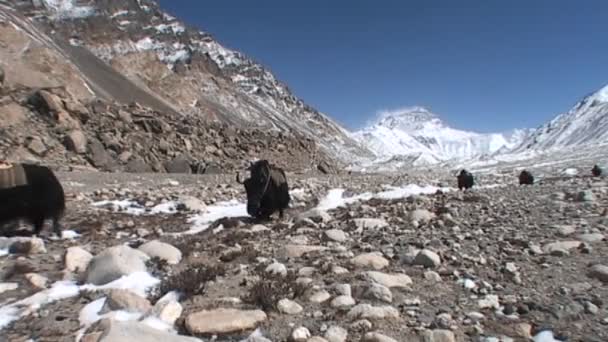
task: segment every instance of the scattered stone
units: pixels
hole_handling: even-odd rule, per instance
[[[271,264],[265,269],[265,272],[278,275],[285,276],[287,275],[287,269],[285,265],[281,263],[276,262]]]
[[[410,277],[405,274],[400,273],[398,274],[389,274],[376,271],[370,271],[365,273],[365,276],[370,280],[383,285],[389,288],[406,288],[413,283]]]
[[[293,258],[299,258],[308,253],[320,251],[324,251],[328,248],[323,246],[301,245],[297,245],[289,244],[284,247],[283,253],[279,253],[284,257]]]
[[[351,285],[349,284],[337,284],[334,286],[336,291],[341,295],[348,296],[352,296],[352,292]]]
[[[69,247],[66,252],[65,257],[65,266],[68,271],[78,273],[86,271],[89,264],[93,257],[93,255],[80,247]]]
[[[441,266],[441,259],[439,255],[434,252],[427,249],[422,249],[417,255],[413,262],[415,266],[416,265],[420,265],[428,268],[435,268]]]
[[[150,259],[146,254],[140,251],[136,250],[124,245],[119,245],[107,249],[92,259],[88,266],[86,274],[86,282],[95,285],[104,285],[121,277],[136,272],[146,272],[146,267],[145,262]]]
[[[478,303],[478,307],[481,309],[490,308],[494,309],[498,309],[500,306],[499,297],[496,295],[486,295],[485,298],[479,300]]]
[[[434,282],[441,282],[442,280],[441,276],[436,272],[432,271],[429,270],[429,271],[424,272],[424,278],[427,280]]]
[[[18,289],[18,283],[14,283],[8,282],[6,283],[0,283],[0,294],[4,293],[2,292],[12,291]]]
[[[331,326],[325,333],[325,339],[329,342],[343,342],[347,341],[348,334],[347,330],[341,327],[337,326]]]
[[[105,330],[100,339],[99,342],[133,342],[137,341],[156,342],[200,342],[200,340],[196,338],[178,335],[172,332],[167,332],[153,328],[146,324],[133,321],[124,322],[111,320],[107,319],[102,325],[105,325]]]
[[[362,340],[362,342],[398,342],[397,340],[377,332],[370,332],[365,334]]]
[[[410,221],[419,223],[420,224],[426,223],[430,222],[434,217],[435,219],[435,214],[434,214],[427,210],[423,209],[417,209],[410,212],[409,217]]]
[[[185,324],[188,331],[193,334],[220,334],[237,332],[256,328],[258,324],[268,319],[266,315],[262,310],[242,310],[221,308],[213,310],[205,310],[190,314],[186,319]]]
[[[351,258],[351,263],[356,266],[361,267],[366,267],[364,268],[370,267],[377,270],[385,268],[389,265],[389,261],[385,258],[384,258],[380,252],[372,252],[368,253],[362,254],[352,259]]]
[[[575,196],[576,201],[581,202],[591,202],[595,200],[595,197],[592,191],[590,190],[585,190],[577,193],[576,198]]]
[[[151,314],[157,317],[164,322],[172,326],[174,325],[178,318],[182,315],[183,309],[181,304],[175,300],[161,300],[156,303],[152,309]]]
[[[329,240],[337,242],[343,242],[347,240],[347,235],[344,231],[337,229],[331,229],[324,232],[326,238]]]
[[[454,342],[456,341],[454,333],[452,331],[448,330],[439,329],[435,329],[430,331],[428,330],[423,333],[423,341],[426,342]]]
[[[593,243],[602,241],[606,238],[603,234],[599,233],[590,233],[586,234],[581,234],[577,236],[577,239],[587,243]]]
[[[207,207],[204,202],[199,199],[195,197],[191,196],[182,195],[181,197],[180,195],[179,201],[180,205],[188,211],[195,212],[205,212]]]
[[[330,299],[331,297],[330,293],[328,291],[324,290],[320,290],[320,291],[315,292],[309,297],[309,301],[315,303],[321,303],[326,301]]]
[[[570,250],[574,249],[579,248],[582,242],[578,241],[571,240],[569,241],[562,241],[546,244],[544,247],[544,251],[549,254],[553,255],[558,256],[568,255]]]
[[[391,306],[385,306],[375,307],[369,304],[358,304],[351,309],[347,314],[348,318],[353,320],[358,319],[382,319],[399,318],[399,311],[395,308]]]
[[[175,247],[171,245],[157,240],[153,240],[146,243],[140,246],[138,250],[146,254],[150,257],[157,257],[171,265],[175,265],[178,264],[182,257],[181,251]]]
[[[356,304],[355,300],[350,296],[342,295],[337,297],[336,297],[332,300],[330,305],[335,308],[341,308],[350,307]]]
[[[364,295],[366,298],[380,300],[388,303],[392,303],[392,294],[389,288],[383,285],[376,283],[372,283],[367,289]]]
[[[74,152],[79,154],[83,154],[87,152],[87,140],[85,134],[80,130],[74,130],[66,135],[64,143],[67,149]]]
[[[594,278],[606,283],[608,283],[608,266],[602,265],[595,265],[590,268],[589,273],[590,278]]]
[[[111,311],[122,310],[129,312],[136,312],[145,313],[149,311],[152,307],[148,300],[130,291],[121,289],[114,289],[109,292],[108,298],[106,302]]]
[[[362,231],[370,229],[381,229],[387,227],[388,227],[388,223],[383,219],[369,218],[358,218],[353,220],[355,226],[357,230],[358,231]]]
[[[47,288],[48,278],[45,277],[35,273],[29,273],[25,274],[25,277],[33,287],[40,290],[45,289]]]
[[[574,226],[568,225],[561,225],[554,228],[558,229],[557,230],[557,235],[561,236],[562,237],[566,237],[575,233],[576,229]]]
[[[277,305],[278,310],[283,313],[288,314],[297,314],[302,312],[303,311],[303,307],[296,302],[288,299],[280,299]]]
[[[311,337],[311,333],[310,332],[307,328],[303,327],[298,327],[292,332],[291,337],[292,341],[297,342],[305,342]]]

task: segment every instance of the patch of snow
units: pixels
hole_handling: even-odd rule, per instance
[[[82,308],[79,314],[79,321],[81,326],[88,326],[96,322],[101,318],[99,313],[103,308],[105,304],[107,299],[106,297],[102,297],[88,304]]]
[[[153,39],[149,37],[146,37],[141,39],[135,43],[135,46],[137,50],[142,51],[154,50],[162,48],[162,43],[157,42],[153,40]]]
[[[575,168],[568,168],[563,171],[563,173],[564,175],[575,176],[580,172]]]
[[[70,45],[75,46],[82,46],[83,44],[81,40],[73,38],[70,38],[69,41]]]
[[[9,254],[9,250],[7,249],[0,249],[0,257],[5,256]]]
[[[166,332],[175,332],[174,327],[166,322],[165,322],[158,318],[153,316],[149,316],[142,320],[141,322],[154,329]]]
[[[117,23],[122,26],[126,26],[131,24],[131,21],[127,20],[122,20]]]
[[[91,6],[87,6],[77,5],[75,0],[42,0],[42,1],[46,8],[54,12],[54,19],[75,19],[84,18],[92,16],[95,12],[95,8]]]
[[[173,214],[177,212],[178,203],[171,201],[159,204],[151,208],[147,208],[135,201],[126,199],[128,200],[105,200],[92,203],[93,207],[107,208],[115,212],[123,212],[132,215],[140,215]]]
[[[555,339],[553,332],[550,330],[543,330],[534,336],[533,339],[534,342],[563,342],[560,340]]]
[[[154,27],[159,33],[166,33],[170,30],[173,34],[177,34],[185,32],[185,27],[179,23],[172,23],[170,24],[160,24]]]
[[[246,204],[232,199],[231,201],[219,202],[214,205],[207,206],[207,213],[196,215],[190,218],[189,222],[193,224],[190,230],[179,234],[195,234],[205,230],[216,220],[226,217],[236,217],[247,216]]]
[[[110,17],[112,19],[117,17],[120,16],[128,15],[131,12],[127,10],[121,10],[112,14]]]

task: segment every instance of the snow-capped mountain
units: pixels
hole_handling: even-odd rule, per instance
[[[396,156],[415,156],[416,164],[433,163],[454,159],[464,159],[486,154],[492,154],[503,149],[510,149],[520,144],[523,139],[527,136],[528,132],[524,130],[517,130],[507,133],[495,133],[483,134],[460,130],[449,127],[435,114],[423,107],[412,107],[390,112],[381,113],[378,120],[368,127],[353,134],[356,139],[364,144],[381,159],[387,159]]]
[[[537,151],[541,150],[545,151],[559,148],[608,143],[608,84],[601,89],[585,97],[573,107],[570,111],[559,115],[549,122],[539,127],[516,148],[512,152]]]
[[[253,127],[297,135],[314,140],[323,151],[338,159],[347,161],[372,154],[352,139],[347,131],[327,116],[306,104],[295,95],[265,67],[239,52],[225,47],[206,32],[190,27],[162,10],[155,0],[102,0],[92,1],[70,0],[34,0],[8,1],[0,0],[6,10],[12,9],[30,19],[53,40],[54,47],[75,64],[90,82],[89,86],[99,96],[125,103],[136,101],[164,111],[171,110],[186,116],[193,115],[229,123],[237,127]]]

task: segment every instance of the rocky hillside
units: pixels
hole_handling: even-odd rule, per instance
[[[605,87],[585,97],[573,107],[570,111],[559,115],[549,122],[536,129],[514,152],[533,151],[541,151],[561,149],[567,147],[574,147],[586,145],[595,145],[608,143],[608,84]]]
[[[92,2],[69,0],[45,1],[22,1],[2,6],[2,10],[8,21],[21,26],[28,26],[22,15],[34,23],[36,27],[27,30],[39,30],[40,35],[48,35],[42,43],[58,52],[73,64],[95,96],[125,104],[135,101],[157,111],[221,122],[238,127],[251,127],[313,138],[323,152],[345,161],[370,154],[354,141],[343,128],[293,95],[286,85],[277,80],[269,70],[238,52],[226,49],[209,34],[188,26],[161,10],[154,0],[105,0]]]

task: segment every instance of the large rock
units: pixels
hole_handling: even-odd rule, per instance
[[[125,167],[125,171],[129,173],[152,173],[153,171],[152,167],[149,166],[144,160],[139,157],[132,157],[127,163]]]
[[[146,266],[145,262],[151,258],[142,252],[123,245],[109,248],[93,258],[90,263],[87,269],[86,282],[96,285],[101,285],[106,284],[126,275],[136,272],[142,272],[146,271]]]
[[[164,300],[160,299],[154,306],[150,312],[150,314],[157,317],[161,320],[170,325],[174,325],[177,319],[182,315],[183,309],[182,305],[177,301],[172,299],[168,300]]]
[[[426,342],[454,342],[456,341],[455,336],[453,332],[449,330],[436,329],[434,330],[428,330],[423,333],[423,341]]]
[[[36,155],[42,157],[45,155],[48,150],[47,146],[46,145],[42,140],[41,138],[36,136],[37,137],[33,137],[29,138],[29,142],[27,143],[27,147],[29,151],[30,151]]]
[[[545,253],[557,255],[567,254],[570,250],[578,248],[583,243],[580,241],[570,240],[568,241],[560,241],[547,244],[543,248]]]
[[[190,161],[188,160],[184,157],[178,157],[174,159],[165,163],[164,166],[165,168],[168,173],[184,173],[188,174],[192,173],[192,167],[191,169]]]
[[[143,323],[131,321],[127,322],[123,322],[108,320],[104,320],[101,324],[104,328],[104,332],[98,342],[134,342],[138,341],[155,342],[200,342],[200,340],[192,337],[182,336],[169,332],[162,331],[151,327]]]
[[[157,257],[165,261],[169,264],[173,265],[177,264],[181,261],[182,255],[181,251],[175,247],[169,244],[161,242],[157,240],[153,240],[142,245],[137,249],[146,254],[150,257]]]
[[[65,257],[65,266],[68,271],[77,273],[86,271],[89,264],[93,257],[93,255],[88,252],[80,247],[69,247],[66,252]]]
[[[73,130],[66,135],[64,143],[67,149],[71,151],[75,152],[79,154],[84,154],[87,150],[87,139],[83,131],[79,130]]]
[[[380,272],[374,271],[370,271],[365,273],[365,277],[372,281],[383,285],[389,288],[395,288],[393,287],[402,288],[406,288],[413,283],[412,282],[411,278],[405,274],[400,273],[394,274],[388,274]]]
[[[281,299],[277,304],[277,309],[281,312],[285,314],[297,314],[302,312],[303,311],[303,307],[296,302],[285,298],[286,299]]]
[[[375,307],[369,304],[359,304],[354,307],[347,313],[347,317],[352,320],[361,319],[379,320],[386,319],[399,318],[399,311],[395,308],[391,306],[385,306]]]
[[[106,150],[102,143],[98,139],[93,138],[88,141],[88,158],[92,165],[99,169],[107,171],[113,171],[115,166],[115,162]]]
[[[243,331],[256,328],[258,324],[268,319],[266,315],[262,310],[242,310],[221,308],[213,310],[205,310],[191,314],[186,318],[185,325],[188,331],[193,334],[223,334]]]
[[[45,90],[39,90],[34,93],[28,98],[28,102],[38,113],[55,118],[59,112],[64,111],[64,107],[62,102],[60,98],[53,94]]]
[[[150,302],[146,299],[130,291],[122,289],[115,289],[111,290],[108,296],[107,304],[111,311],[122,310],[129,312],[136,312],[145,313],[152,308]]]
[[[608,283],[608,266],[602,265],[595,265],[590,268],[589,273],[588,273],[590,277],[597,279],[605,283]]]
[[[429,268],[433,268],[437,267],[441,265],[441,259],[439,255],[432,251],[425,249],[419,252],[413,262],[415,266],[416,265],[420,265]]]
[[[385,268],[389,265],[389,261],[381,255],[383,254],[379,252],[370,252],[372,253],[367,253],[359,255],[351,259],[351,263],[356,266],[361,267],[369,267],[377,270]]]

